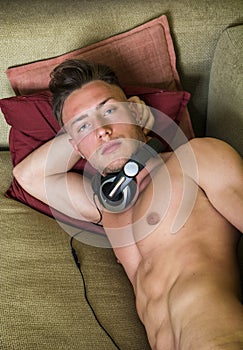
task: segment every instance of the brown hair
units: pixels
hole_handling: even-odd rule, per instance
[[[63,125],[62,116],[62,111],[64,103],[66,99],[72,92],[86,84],[93,81],[98,80],[104,81],[104,82],[121,87],[117,77],[111,68],[107,66],[90,62],[83,60],[67,60],[55,67],[51,74],[51,79],[49,84],[49,88],[53,95],[53,112],[58,122],[61,126]]]

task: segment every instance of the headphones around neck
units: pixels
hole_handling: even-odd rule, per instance
[[[106,175],[108,176],[103,176],[99,173],[95,174],[92,179],[92,189],[97,196],[102,206],[112,212],[120,212],[127,208],[135,196],[137,189],[136,177],[140,171],[144,168],[147,162],[150,158],[154,157],[159,153],[165,151],[166,146],[157,139],[152,137],[143,147],[128,160],[119,172]]]

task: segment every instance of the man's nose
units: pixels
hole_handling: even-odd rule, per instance
[[[103,125],[99,127],[98,127],[96,131],[96,133],[98,138],[103,140],[105,141],[109,140],[109,139],[112,134],[112,128],[108,125]]]

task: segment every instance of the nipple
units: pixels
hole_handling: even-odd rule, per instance
[[[150,225],[156,225],[160,220],[160,216],[157,212],[154,212],[150,213],[147,217],[147,223]]]

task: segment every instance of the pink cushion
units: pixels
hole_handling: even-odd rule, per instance
[[[54,58],[40,61],[16,67],[8,68],[7,74],[16,95],[23,95],[47,89],[50,77],[50,73],[58,64],[67,59],[76,59],[80,58],[105,64],[114,69],[122,85],[137,85],[157,87],[167,90],[178,90],[180,87],[179,77],[176,68],[176,59],[167,18],[163,15],[136,28],[121,34],[112,37],[91,45]]]
[[[14,166],[35,149],[45,142],[54,137],[60,128],[52,113],[51,100],[51,94],[47,91],[42,93],[25,96],[11,97],[0,100],[0,106],[7,122],[11,126],[9,138],[9,144],[12,160]],[[124,89],[128,97],[135,95],[139,96],[147,104],[163,112],[179,124],[184,114],[185,109],[190,97],[189,93],[183,91],[173,92],[168,92],[157,89],[137,87],[126,87]],[[24,191],[15,179],[14,179],[6,194],[10,198],[18,200],[41,212],[60,220],[60,221],[71,224],[89,231],[101,233],[104,229],[99,226],[89,223],[73,219],[61,213],[49,208],[49,206],[41,202]],[[160,134],[164,126],[163,117],[159,113],[155,122],[154,130]],[[75,167],[75,170],[82,172],[86,161],[80,161]],[[188,139],[193,138],[193,133],[189,133],[185,129],[184,131]]]

